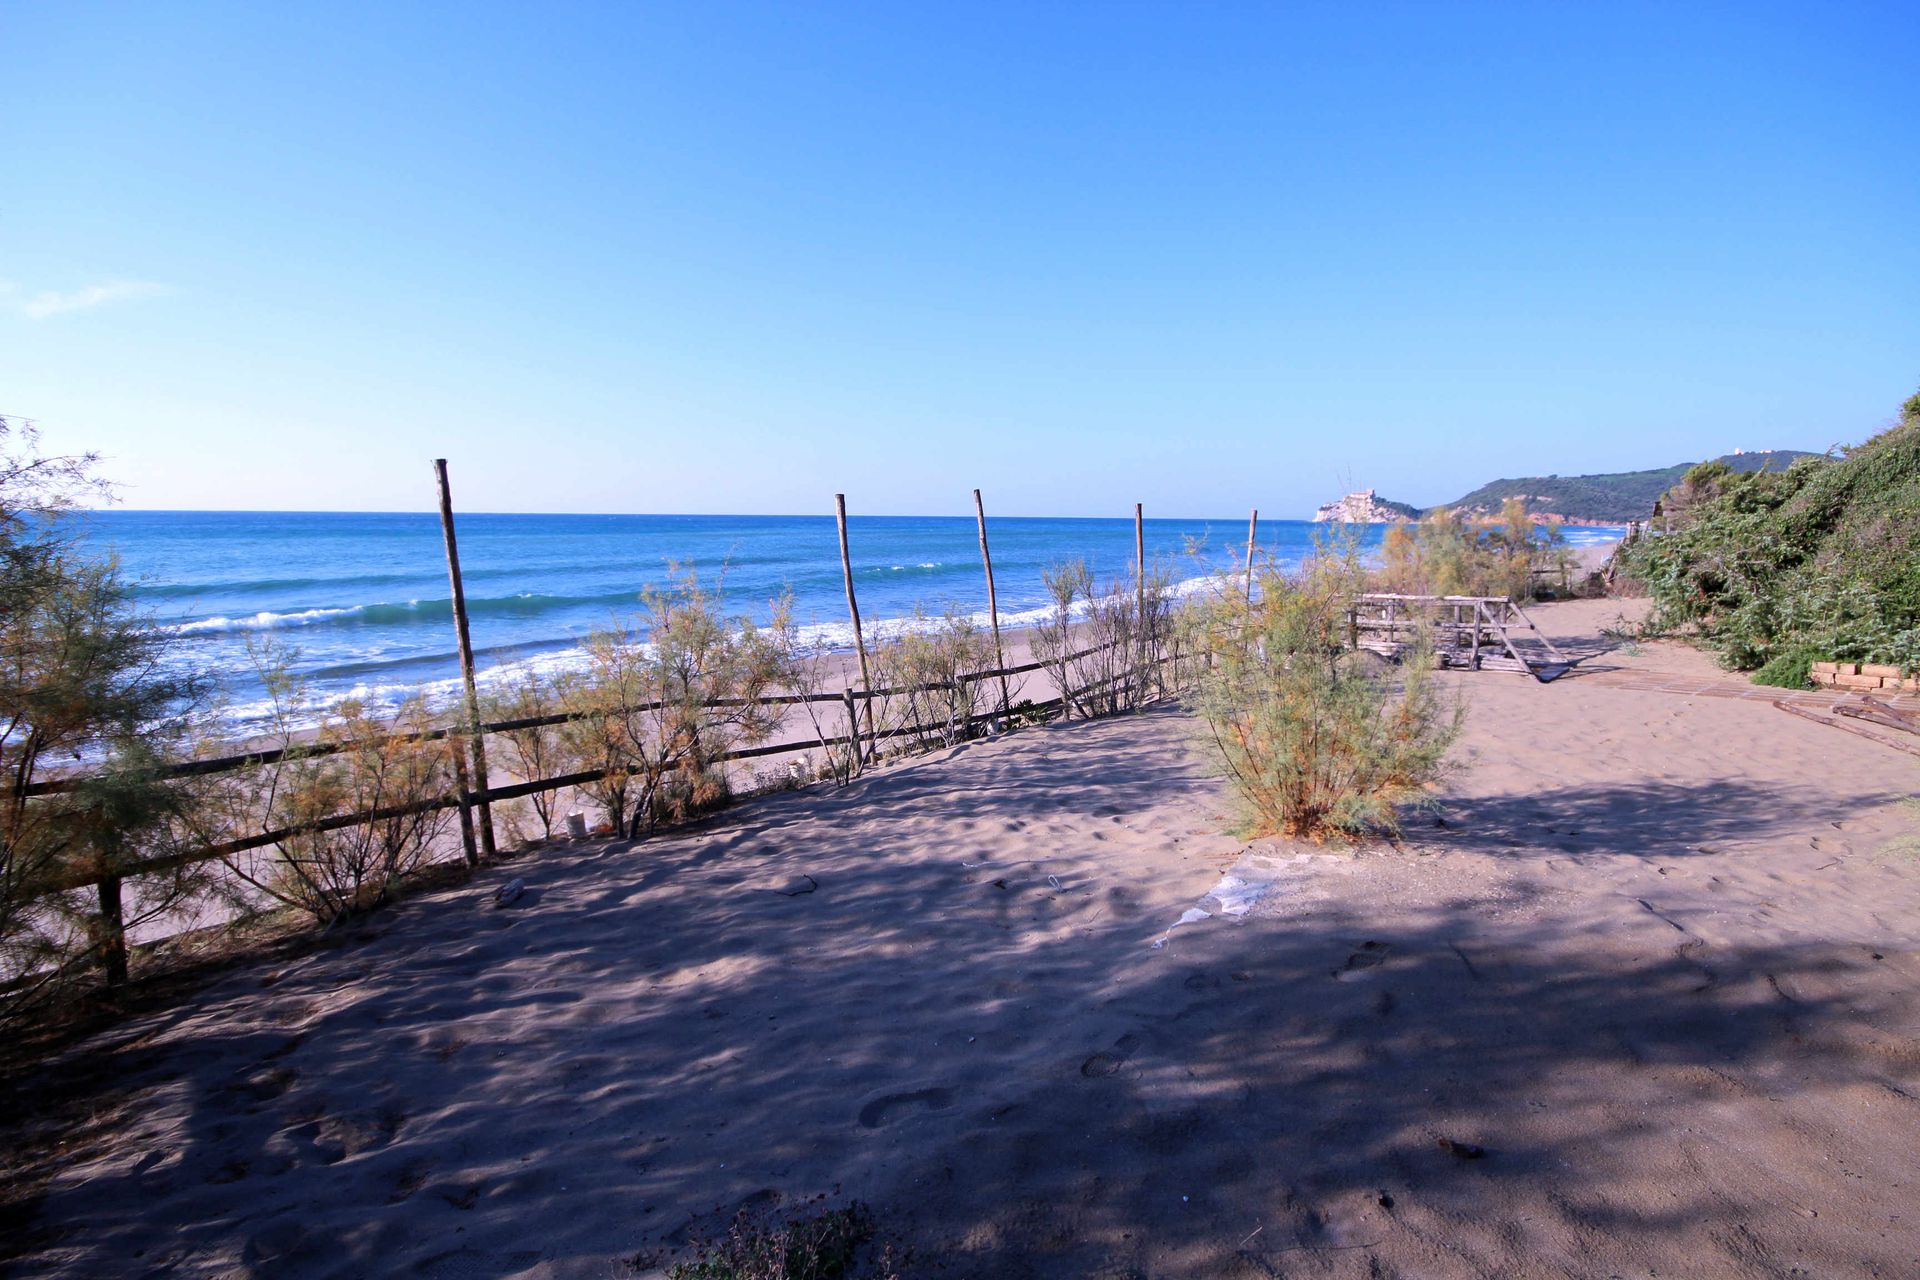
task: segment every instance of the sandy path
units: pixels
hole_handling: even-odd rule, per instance
[[[1889,848],[1920,822],[1899,800],[1920,791],[1913,759],[1756,703],[1486,673],[1456,676],[1473,718],[1439,826],[1426,819],[1399,849],[1353,857],[1223,837],[1224,793],[1185,748],[1191,725],[1175,712],[1027,732],[892,769],[847,788],[760,799],[704,831],[624,849],[539,854],[376,918],[356,938],[273,971],[232,974],[186,1006],[121,1028],[29,1084],[61,1092],[80,1114],[14,1269],[49,1275],[602,1276],[648,1274],[689,1231],[741,1204],[793,1206],[819,1192],[859,1198],[944,1276],[1908,1276],[1920,1274],[1920,861]],[[1249,852],[1279,869],[1250,917],[1167,927]],[[1541,610],[1542,625],[1601,650],[1599,605]],[[1699,656],[1649,645],[1593,664],[1670,670]],[[512,909],[484,905],[492,884],[519,874],[531,889]],[[1441,1138],[1486,1149],[1473,1160],[1443,1150]]]

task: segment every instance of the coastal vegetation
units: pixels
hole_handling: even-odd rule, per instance
[[[1233,788],[1242,810],[1242,835],[1352,840],[1371,833],[1397,833],[1402,806],[1419,803],[1444,771],[1446,757],[1463,724],[1463,708],[1435,684],[1430,650],[1416,641],[1396,668],[1346,646],[1348,608],[1354,595],[1366,585],[1367,572],[1351,549],[1332,548],[1316,556],[1295,576],[1266,569],[1252,593],[1221,592],[1192,602],[1187,621],[1199,657],[1192,703],[1206,729],[1202,740]]]
[[[767,697],[793,678],[788,602],[775,602],[773,623],[759,626],[748,616],[727,617],[718,596],[687,571],[663,588],[647,588],[638,619],[616,623],[586,639],[586,668],[562,679],[560,702],[569,715],[560,737],[576,766],[599,775],[582,786],[601,805],[612,830],[636,839],[663,822],[682,821],[725,805],[732,791],[722,762],[730,751],[763,741],[779,723],[780,711]]]
[[[1896,424],[1836,459],[1805,457],[1783,472],[1739,471],[1715,461],[1691,469],[1664,498],[1661,526],[1622,549],[1622,565],[1653,599],[1648,632],[1692,634],[1706,644],[1732,669],[1755,672],[1759,682],[1801,688],[1813,661],[1860,661],[1895,665],[1910,673],[1920,669],[1920,394],[1906,401]]]
[[[7,791],[0,805],[0,1009],[54,987],[83,960],[95,960],[110,976],[126,973],[125,930],[99,928],[100,909],[111,898],[116,917],[137,924],[167,911],[199,885],[197,873],[183,866],[149,878],[130,911],[120,903],[117,870],[177,851],[193,796],[191,784],[167,777],[162,767],[187,736],[189,711],[205,691],[195,676],[164,671],[159,660],[164,641],[142,616],[114,560],[83,554],[68,518],[80,505],[111,495],[97,476],[95,455],[46,455],[29,425],[0,420],[0,770]],[[97,896],[66,888],[78,874],[102,877]],[[77,761],[89,762],[84,776],[68,777]]]
[[[1522,500],[1513,497],[1503,505],[1498,522],[1478,521],[1446,507],[1429,512],[1416,523],[1396,524],[1385,533],[1376,566],[1370,575],[1370,589],[1408,594],[1505,596],[1518,600],[1531,600],[1542,586],[1562,587],[1572,582],[1573,559],[1558,523],[1537,524]]]
[[[324,927],[384,905],[428,857],[451,820],[451,811],[434,803],[456,788],[457,740],[435,734],[436,720],[421,697],[408,698],[391,717],[377,716],[356,699],[331,707],[316,734],[300,732],[307,715],[306,693],[270,649],[261,656],[273,704],[271,750],[203,785],[187,820],[206,846],[217,847],[263,830],[276,834],[264,847],[236,851],[218,860],[231,877],[217,884],[231,911],[242,916],[268,904],[292,908]],[[329,820],[349,814],[370,816],[346,824]]]

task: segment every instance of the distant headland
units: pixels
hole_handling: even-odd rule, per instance
[[[1683,463],[1659,469],[1565,477],[1557,475],[1496,479],[1451,502],[1424,509],[1379,497],[1373,489],[1360,490],[1319,508],[1312,520],[1323,523],[1397,523],[1415,520],[1442,507],[1474,520],[1497,516],[1508,498],[1523,498],[1532,517],[1567,524],[1621,524],[1649,517],[1657,500],[1697,463]],[[1714,460],[1737,472],[1783,470],[1802,458],[1822,456],[1799,450],[1738,450]]]

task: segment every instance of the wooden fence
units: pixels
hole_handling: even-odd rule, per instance
[[[200,848],[111,867],[83,859],[35,886],[40,896],[90,889],[97,890],[96,951],[109,984],[128,978],[123,882],[275,845],[294,837],[433,811],[459,809],[464,853],[469,866],[495,854],[491,805],[539,793],[589,785],[608,777],[615,770],[595,769],[495,786],[490,783],[485,746],[487,735],[560,725],[607,712],[575,712],[488,723],[481,721],[446,464],[435,462],[462,679],[457,725],[417,732],[384,734],[370,741],[380,745],[456,739],[454,793],[392,807],[346,813],[298,825],[261,831]],[[846,733],[743,747],[720,754],[713,764],[848,747],[857,770],[877,747],[873,703],[907,694],[998,681],[999,707],[969,715],[962,731],[1014,714],[1071,713],[1076,703],[1117,683],[1158,675],[1177,655],[1152,655],[1143,647],[1128,655],[1134,661],[1121,674],[1071,688],[1071,665],[1114,649],[1106,644],[1011,666],[1004,661],[984,506],[974,491],[997,666],[919,689],[872,687],[849,553],[844,495],[835,495],[841,556],[858,660],[859,685],[834,692],[773,694],[752,701],[760,705],[838,704],[846,718]],[[172,764],[162,772],[168,778],[207,776],[367,747],[369,739],[256,750]],[[1063,687],[1055,698],[1011,708],[1008,679],[1045,670],[1063,672]],[[73,792],[87,785],[85,775],[64,775],[28,783],[13,792],[22,799]],[[922,740],[950,732],[954,726],[914,724],[888,730],[884,737]],[[1135,504],[1136,562],[1144,605],[1144,512]],[[652,702],[623,710],[628,713],[658,711],[667,704]],[[715,699],[709,705],[739,708],[747,699]]]

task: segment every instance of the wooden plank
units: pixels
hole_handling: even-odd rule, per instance
[[[1772,706],[1807,720],[1837,728],[1881,745],[1920,758],[1920,749],[1885,739],[1856,725],[1832,717],[1822,716],[1791,704],[1783,700],[1774,700]]]

